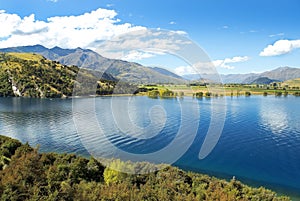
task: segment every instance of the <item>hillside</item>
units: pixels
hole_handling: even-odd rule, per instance
[[[282,85],[285,86],[283,85],[288,85],[289,87],[296,88],[300,88],[300,78],[298,78],[294,79],[285,81]]]
[[[300,78],[300,70],[299,68],[283,67],[279,67],[279,68],[269,71],[267,71],[263,73],[260,74],[260,76],[268,77],[268,78],[277,80],[284,81],[297,78]]]
[[[94,70],[98,70],[110,74],[119,79],[124,81],[136,83],[174,83],[178,84],[187,82],[183,78],[179,77],[175,77],[170,74],[168,76],[166,73],[167,70],[163,73],[151,68],[145,67],[137,63],[114,59],[110,59],[103,57],[97,53],[93,51],[79,48],[73,49],[64,49],[56,47],[49,49],[40,45],[33,46],[29,46],[8,48],[0,49],[0,52],[27,52],[40,54],[48,59],[57,61],[65,65],[73,65]]]
[[[11,96],[34,97],[40,97],[55,98],[66,97],[74,95],[93,95],[97,94],[101,95],[112,94],[117,80],[109,74],[82,69],[80,71],[80,83],[76,80],[79,72],[79,68],[75,66],[69,66],[63,65],[58,62],[49,60],[40,55],[28,53],[0,53],[0,96]],[[76,94],[72,94],[75,82],[79,86]],[[128,85],[128,91],[132,91],[131,86]],[[126,89],[122,91],[126,94]],[[122,84],[118,84],[118,86],[122,86]]]
[[[182,77],[165,69],[164,68],[156,67],[151,67],[151,70],[153,70],[167,76],[173,77],[178,79],[182,79]]]
[[[279,196],[274,192],[266,189],[262,187],[258,188],[253,188],[243,184],[235,179],[228,181],[217,179],[206,175],[183,171],[175,167],[156,165],[145,162],[135,163],[116,160],[111,161],[111,167],[130,169],[137,171],[148,172],[148,174],[129,174],[106,167],[93,157],[89,159],[77,156],[74,154],[38,153],[38,150],[31,147],[27,144],[22,144],[18,141],[4,136],[0,136],[0,200],[87,200],[91,201],[102,200],[120,200],[125,201],[134,200],[138,201],[143,200],[269,200],[286,201],[291,200],[287,197]]]
[[[273,82],[281,82],[278,80],[270,79],[267,77],[260,77],[256,79],[249,84],[269,84]]]

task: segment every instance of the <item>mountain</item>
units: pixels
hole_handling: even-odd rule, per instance
[[[275,81],[280,82],[292,79],[299,78],[300,78],[300,68],[283,67],[279,67],[279,68],[261,73],[240,74],[232,75],[222,75],[222,77],[226,77],[228,79],[223,79],[224,83],[237,83],[250,84],[259,81],[265,81],[267,82],[271,81]],[[267,81],[265,78],[270,79]]]
[[[201,79],[201,76],[197,74],[186,74],[181,76],[183,77],[183,78],[187,80],[193,81],[197,81]]]
[[[253,75],[251,74],[230,74],[226,75],[222,74],[200,74],[202,75],[194,74],[186,74],[188,75],[183,75],[182,77],[188,80],[195,81],[202,80],[206,80],[212,82],[219,82],[220,80],[221,79],[223,83],[243,83],[244,80]]]
[[[75,66],[71,66],[63,65],[55,61],[48,60],[41,55],[30,53],[0,53],[0,97],[5,96],[37,97],[55,98],[66,97],[74,95],[105,95],[115,93],[131,93],[136,90],[135,86],[120,82],[110,75],[105,73],[85,69],[81,69]],[[76,83],[76,91],[73,93],[74,86]],[[115,88],[117,83],[119,88]]]
[[[178,75],[163,68],[157,67],[151,67],[149,68],[157,72],[167,76],[173,77],[178,79],[182,79],[184,78]]]
[[[267,77],[260,77],[256,79],[249,84],[269,84],[275,82],[281,82],[278,80],[270,79]]]
[[[300,69],[298,68],[284,67],[280,67],[274,70],[263,72],[265,73],[260,74],[260,76],[267,77],[271,79],[273,79],[283,81],[299,78],[300,78]]]
[[[250,84],[259,81],[265,81],[269,82],[265,79],[268,78],[270,82],[271,80],[276,81],[284,81],[297,78],[300,78],[300,68],[282,67],[280,67],[273,70],[260,73],[237,74],[226,74],[228,75],[221,74],[220,76],[224,84],[229,83],[233,83]],[[207,80],[218,81],[218,75],[206,74],[200,74],[201,78]],[[194,80],[199,79],[199,75],[191,74],[193,75],[183,75],[182,77],[189,80]],[[258,78],[264,78],[262,79],[258,80],[260,79]]]
[[[166,70],[163,72],[156,69],[145,67],[137,63],[114,59],[110,59],[103,57],[97,53],[91,50],[83,49],[79,48],[73,49],[63,49],[59,47],[56,47],[49,49],[40,45],[33,46],[28,46],[8,48],[0,49],[0,52],[28,52],[33,53],[40,54],[50,60],[54,60],[59,62],[65,65],[74,65],[82,68],[86,68],[100,71],[108,73],[121,80],[129,82],[140,83],[184,83],[186,82],[183,78],[174,76],[171,72],[167,73]]]
[[[224,83],[242,83],[244,84],[249,83],[258,78],[259,77],[255,74],[253,73],[250,73],[246,74],[235,74],[221,75],[221,77]]]

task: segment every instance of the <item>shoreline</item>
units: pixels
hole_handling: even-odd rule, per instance
[[[92,157],[88,159],[74,154],[59,154],[54,152],[40,153],[37,148],[33,148],[29,145],[20,143],[20,141],[6,136],[0,136],[0,148],[7,149],[5,144],[14,144],[8,153],[11,160],[6,161],[1,167],[0,171],[8,169],[8,171],[3,171],[2,182],[0,180],[0,187],[5,181],[5,189],[4,193],[10,192],[10,182],[14,182],[14,180],[4,180],[10,177],[16,167],[21,174],[23,169],[31,168],[36,171],[34,180],[32,185],[22,186],[22,182],[26,182],[26,174],[33,174],[29,172],[23,172],[23,177],[18,178],[21,189],[24,188],[30,191],[41,186],[34,181],[44,177],[42,172],[63,171],[59,173],[67,173],[69,167],[78,171],[71,174],[74,183],[69,184],[69,190],[74,189],[70,197],[74,196],[78,185],[93,185],[98,188],[100,186],[108,191],[116,185],[130,185],[129,192],[142,194],[147,190],[154,193],[149,194],[155,197],[157,193],[166,193],[171,185],[171,191],[175,185],[178,190],[178,196],[184,196],[179,200],[184,200],[190,196],[194,196],[199,199],[196,195],[202,196],[205,192],[205,198],[216,198],[215,196],[223,195],[229,199],[246,199],[254,195],[259,199],[264,199],[266,195],[270,199],[289,200],[286,194],[284,197],[276,192],[265,187],[261,188],[256,188],[239,181],[234,177],[229,181],[202,173],[193,172],[184,170],[172,165],[164,166],[153,164],[146,162],[137,162],[123,161],[119,159],[110,159],[110,164],[107,168],[99,161]],[[86,171],[93,171],[92,174],[80,174],[81,169],[92,163],[92,167],[98,166],[95,170],[86,168]],[[137,172],[133,174],[121,171],[133,167],[133,171],[137,168],[147,174],[140,174]],[[64,178],[58,181],[60,185],[68,184],[69,174],[65,174]],[[50,179],[46,177],[46,181],[50,182],[56,178],[56,174],[50,174]],[[66,167],[63,169],[56,169],[57,164]],[[46,196],[54,195],[50,188]],[[147,188],[147,182],[151,186],[155,185],[156,188]],[[117,169],[111,169],[115,163]],[[138,183],[142,177],[143,184]],[[11,163],[18,165],[17,167],[9,164]],[[202,188],[205,183],[208,188]],[[27,163],[32,160],[36,163]],[[100,198],[105,195],[100,193]],[[143,170],[142,166],[148,170]],[[158,186],[158,191],[154,191]],[[172,201],[175,197],[170,197]],[[39,166],[34,165],[39,163]],[[29,198],[32,195],[28,194]],[[12,157],[16,155],[17,153],[17,157]],[[96,178],[94,174],[98,175]],[[139,184],[138,188],[135,186]]]
[[[198,97],[192,95],[176,96],[171,96],[159,97],[161,96],[155,97],[150,97],[146,94],[121,94],[101,95],[96,95],[76,96],[71,96],[58,98],[42,97],[38,97],[18,96],[6,96],[0,97],[1,98],[12,98],[39,99],[59,99],[63,100],[70,99],[91,98],[106,97],[123,97],[140,96],[152,98],[180,98],[189,97],[201,99],[202,98],[208,98],[206,99],[213,98],[232,97],[249,97],[254,96],[273,97],[279,97],[277,98],[284,97],[284,98],[291,97],[300,97],[299,95],[290,94],[286,95],[279,95],[271,94],[265,95],[262,93],[251,93],[251,95],[239,94],[241,95],[227,95],[229,94],[224,95],[220,94],[216,95],[206,96],[205,95]]]

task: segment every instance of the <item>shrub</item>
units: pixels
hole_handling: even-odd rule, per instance
[[[246,91],[245,94],[245,96],[250,96],[252,94],[248,91]]]
[[[282,92],[280,91],[276,91],[275,94],[275,96],[282,96]]]
[[[196,96],[198,98],[202,98],[203,96],[203,92],[198,92],[193,95]]]
[[[210,92],[206,92],[205,95],[205,97],[211,97],[212,95],[212,93]]]

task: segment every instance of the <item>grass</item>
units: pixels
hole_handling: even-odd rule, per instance
[[[285,90],[283,89],[269,89],[259,88],[255,86],[257,85],[242,85],[230,87],[228,86],[207,86],[209,87],[203,86],[196,86],[178,85],[174,85],[168,84],[170,85],[160,85],[142,86],[140,87],[151,88],[156,88],[159,90],[167,89],[179,94],[181,92],[183,92],[185,96],[194,96],[192,95],[198,92],[203,92],[204,95],[207,92],[211,92],[214,94],[229,96],[236,96],[245,95],[247,91],[248,92],[250,92],[252,96],[253,95],[263,95],[265,91],[269,95],[275,95],[276,92],[280,92],[284,93],[285,91],[289,93],[287,94],[292,94],[296,92],[299,92],[300,90],[290,89]],[[299,82],[300,85],[300,78],[295,80],[294,79],[293,83]]]
[[[298,79],[288,80],[283,83],[283,85],[288,85],[290,87],[299,87],[300,89],[300,78],[296,78]]]
[[[35,54],[29,53],[19,53],[13,52],[11,53],[7,53],[8,55],[24,60],[39,61],[44,58],[43,57],[43,56]]]

